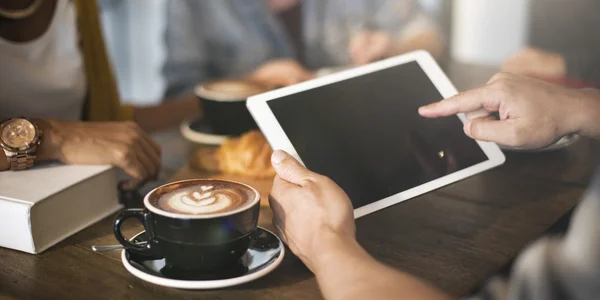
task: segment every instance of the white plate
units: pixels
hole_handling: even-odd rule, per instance
[[[285,255],[285,247],[279,238],[273,233],[263,228],[258,227],[257,232],[253,237],[250,247],[242,259],[242,267],[247,268],[238,275],[229,275],[221,276],[217,279],[202,280],[176,279],[170,277],[161,272],[165,267],[165,263],[164,259],[142,259],[138,256],[137,258],[126,250],[122,250],[121,258],[124,266],[130,273],[140,279],[157,285],[181,289],[203,290],[206,289],[217,289],[235,286],[250,282],[260,278],[268,274],[280,265]],[[147,238],[144,231],[136,235],[131,240],[136,242],[145,241]]]
[[[208,124],[205,124],[203,120],[197,119],[191,120],[186,120],[181,123],[180,128],[181,134],[187,139],[192,142],[200,144],[209,145],[214,145],[218,146],[225,142],[228,136],[224,135],[218,135],[213,133]]]

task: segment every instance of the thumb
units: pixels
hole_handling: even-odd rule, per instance
[[[272,164],[278,176],[282,179],[291,183],[302,186],[307,180],[309,180],[313,173],[300,164],[297,160],[284,151],[278,150],[273,153],[272,158]]]
[[[514,131],[509,123],[512,120],[498,120],[491,118],[477,118],[466,122],[464,126],[464,130],[467,135],[475,140],[491,142],[509,146],[516,144],[514,135],[510,135],[512,131]]]

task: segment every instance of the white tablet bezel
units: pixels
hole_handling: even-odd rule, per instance
[[[424,71],[443,97],[448,98],[457,94],[457,90],[430,54],[424,51],[416,51],[363,66],[318,78],[295,85],[251,97],[247,100],[247,107],[273,149],[280,149],[287,152],[304,164],[268,105],[268,101],[327,85],[375,72],[392,67],[416,61]],[[505,156],[495,143],[477,142],[489,160],[412,188],[364,206],[354,209],[354,217],[358,218],[390,206],[442,187],[500,165],[505,162]],[[459,119],[464,123],[466,119],[463,114],[458,114]]]

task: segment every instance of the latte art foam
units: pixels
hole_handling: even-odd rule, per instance
[[[162,210],[175,213],[191,215],[208,215],[231,211],[236,209],[242,206],[250,200],[252,196],[250,192],[236,186],[216,185],[206,185],[202,186],[196,186],[177,189],[161,196],[158,200],[157,207]]]
[[[248,97],[268,91],[266,87],[252,82],[241,80],[218,80],[211,82],[202,84],[196,87],[195,92],[198,97],[215,101],[245,101]]]

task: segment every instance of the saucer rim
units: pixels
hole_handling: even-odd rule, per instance
[[[224,143],[229,136],[225,135],[220,135],[214,134],[204,133],[197,131],[191,129],[190,125],[200,119],[198,118],[194,118],[185,120],[181,123],[180,127],[180,131],[183,136],[189,141],[200,144],[205,145],[211,145],[218,146]]]
[[[130,264],[126,256],[126,249],[121,250],[121,261],[127,271],[135,277],[144,281],[161,286],[189,290],[203,290],[218,289],[241,285],[256,280],[265,276],[277,268],[281,263],[285,255],[285,246],[279,237],[271,231],[259,226],[257,227],[275,236],[282,247],[278,258],[269,265],[254,273],[238,277],[218,280],[181,280],[158,277],[142,271]],[[134,239],[145,232],[145,230],[133,236],[130,240]]]

